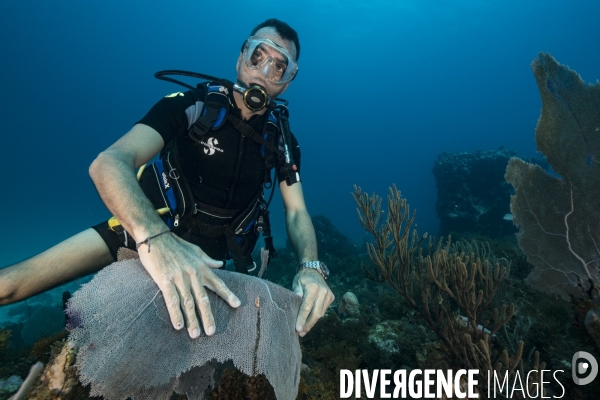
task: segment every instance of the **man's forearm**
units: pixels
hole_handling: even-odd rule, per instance
[[[107,150],[99,155],[90,167],[90,175],[103,201],[107,207],[119,221],[124,228],[138,241],[142,240],[149,235],[155,234],[165,230],[166,226],[154,209],[151,203],[144,194],[136,178],[134,160],[116,151]]]
[[[300,262],[313,261],[318,259],[317,246],[315,232],[310,216],[306,210],[302,210],[287,214],[286,215],[286,223],[288,236],[296,252]]]

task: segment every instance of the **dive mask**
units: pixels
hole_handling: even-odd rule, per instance
[[[245,42],[242,53],[244,61],[247,67],[252,70],[257,70],[268,80],[276,84],[284,84],[293,80],[296,75],[298,70],[298,66],[292,55],[283,47],[266,38],[258,36],[251,36]]]

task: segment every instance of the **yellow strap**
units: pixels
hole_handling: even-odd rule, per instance
[[[139,169],[137,173],[137,180],[139,181],[142,175],[144,170],[145,170],[147,164],[143,164]]]
[[[115,231],[115,229],[114,228],[122,226],[118,220],[115,216],[113,216],[108,220],[108,224],[111,230]],[[170,208],[166,207],[165,208],[157,209],[157,213],[161,216],[170,212]],[[147,164],[143,164],[139,169],[137,173],[137,180],[139,181]]]
[[[115,227],[120,227],[121,225],[117,218],[114,216],[108,220],[108,224],[111,230],[115,231]],[[166,207],[162,208],[155,211],[161,216],[170,212],[170,208]]]
[[[116,217],[112,216],[108,221],[109,228],[114,231],[116,227],[120,227],[121,226],[119,221],[118,221]]]

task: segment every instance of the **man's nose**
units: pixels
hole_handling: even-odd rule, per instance
[[[273,58],[269,58],[267,59],[266,59],[264,64],[261,70],[261,72],[265,75],[269,74],[268,73],[273,60],[271,59]]]

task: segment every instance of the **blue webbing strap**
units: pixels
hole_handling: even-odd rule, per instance
[[[169,181],[169,176],[165,172],[162,160],[158,159],[155,163],[156,168],[159,175],[162,180],[162,190],[166,197],[170,208],[172,212],[176,212],[177,208],[177,203],[172,185]]]
[[[212,125],[213,129],[219,128],[223,123],[227,113],[226,107],[220,107],[219,113],[216,119]],[[227,95],[223,94],[224,86],[220,84],[210,84],[210,82],[207,86],[209,94],[214,93],[219,93],[227,99]],[[204,112],[206,114],[206,107]],[[211,98],[207,98],[208,101]]]

